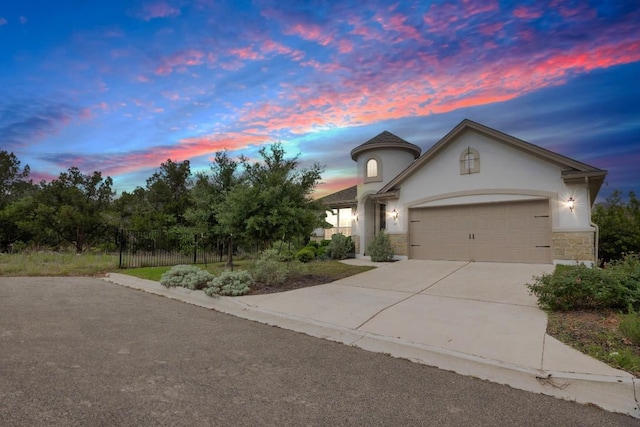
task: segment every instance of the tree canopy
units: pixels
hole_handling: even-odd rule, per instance
[[[13,153],[0,152],[0,226],[0,250],[6,250],[15,242],[38,246],[59,247],[70,244],[78,253],[96,245],[106,248],[114,246],[114,230],[123,228],[139,231],[175,231],[184,236],[184,240],[193,240],[194,235],[207,236],[217,242],[228,242],[231,235],[238,244],[264,247],[277,240],[308,238],[314,228],[323,224],[324,210],[311,196],[321,176],[322,169],[317,163],[308,168],[301,168],[297,157],[287,158],[283,146],[278,143],[260,149],[260,160],[253,162],[243,156],[233,160],[227,151],[217,152],[208,172],[200,171],[193,175],[189,161],[166,160],[146,181],[145,185],[122,193],[118,198],[112,189],[113,180],[97,171],[87,175],[74,166],[60,174],[58,178],[35,185],[28,181],[29,167],[20,169],[20,162]]]

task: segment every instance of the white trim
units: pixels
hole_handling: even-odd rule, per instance
[[[523,195],[489,194],[483,195],[474,195],[455,197],[444,199],[435,200],[428,202],[411,206],[414,208],[444,206],[455,205],[504,202],[518,201],[533,200],[545,200],[548,198],[544,197]]]

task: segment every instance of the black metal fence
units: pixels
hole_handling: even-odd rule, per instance
[[[207,234],[189,235],[182,233],[176,233],[157,231],[142,232],[129,230],[118,230],[119,268],[151,267],[156,266],[171,266],[181,264],[205,264],[222,261],[226,250],[225,242]]]

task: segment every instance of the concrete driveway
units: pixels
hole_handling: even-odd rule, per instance
[[[535,297],[529,295],[526,285],[535,276],[552,271],[553,266],[546,265],[407,260],[379,265],[376,269],[328,284],[274,294],[212,299],[197,291],[164,288],[155,282],[145,283],[124,275],[112,274],[109,279],[117,283],[189,302],[246,318],[377,352],[385,353],[460,373],[507,384],[513,387],[586,403],[595,403],[607,409],[631,414],[640,418],[640,411],[635,396],[640,394],[640,388],[631,374],[614,369],[567,346],[546,334],[547,314],[537,307]],[[367,263],[359,258],[352,263]]]
[[[545,265],[408,260],[391,264],[354,276],[325,285],[278,294],[242,297],[238,299],[250,306],[273,312],[296,316],[315,321],[442,348],[513,364],[542,369],[542,355],[547,319],[546,314],[536,306],[536,298],[529,294],[525,285],[532,277],[552,270],[552,265]]]

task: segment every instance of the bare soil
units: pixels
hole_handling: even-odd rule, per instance
[[[267,294],[293,290],[297,289],[325,284],[339,279],[337,278],[328,276],[312,274],[308,274],[297,277],[288,280],[282,284],[271,286],[259,282],[253,285],[251,290],[247,295],[252,295]]]

